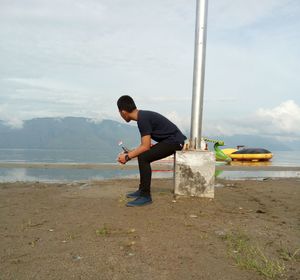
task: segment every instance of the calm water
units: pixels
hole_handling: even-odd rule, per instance
[[[96,180],[125,177],[135,177],[139,174],[137,170],[103,170],[81,169],[47,169],[13,168],[0,168],[0,182],[23,181],[69,181]],[[0,149],[0,162],[29,162],[72,163],[111,163],[115,162],[114,158],[104,155],[96,150],[48,150],[34,149],[30,150],[26,149]],[[299,172],[293,172],[287,171],[283,172],[257,171],[224,171],[218,176],[221,178],[229,178],[233,179],[244,178],[286,177],[300,177]],[[300,166],[300,151],[275,151],[273,160],[266,164],[274,166]],[[154,177],[171,177],[173,172],[163,172],[161,173],[154,173]],[[118,152],[117,150],[116,157]]]
[[[110,163],[114,162],[115,158],[111,156],[104,154],[98,150],[81,150],[77,149],[63,150],[27,149],[0,149],[0,162],[41,162],[58,163],[56,162],[65,163],[75,162],[80,163]],[[116,151],[116,158],[119,151]]]

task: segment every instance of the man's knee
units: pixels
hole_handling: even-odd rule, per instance
[[[144,152],[139,155],[138,156],[138,161],[141,162],[148,162],[149,160],[148,153],[146,153],[149,151],[147,151],[145,152]]]

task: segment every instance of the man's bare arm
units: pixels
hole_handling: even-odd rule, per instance
[[[151,145],[151,137],[150,135],[146,135],[141,138],[141,143],[138,147],[131,151],[129,151],[128,155],[130,158],[134,158],[141,154],[142,153],[150,149]]]
[[[128,155],[130,159],[131,159],[150,149],[151,145],[151,137],[150,135],[146,135],[141,138],[141,144],[136,148],[132,150],[127,153],[123,153],[119,155],[118,160],[120,163],[124,164],[127,162],[126,157]]]

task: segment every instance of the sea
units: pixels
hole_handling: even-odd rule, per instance
[[[0,182],[14,182],[18,181],[33,182],[68,182],[81,181],[98,180],[118,178],[139,178],[138,170],[110,170],[88,169],[73,169],[21,168],[0,168]],[[0,162],[3,163],[116,163],[115,159],[104,155],[100,151],[94,150],[60,150],[38,149],[0,149]],[[232,179],[249,179],[262,180],[275,177],[284,178],[293,177],[300,178],[300,171],[221,171],[216,174],[219,178]],[[274,151],[272,160],[265,164],[273,166],[281,166],[300,167],[300,151]],[[172,171],[167,172],[154,172],[152,177],[161,178],[170,178],[174,175]]]

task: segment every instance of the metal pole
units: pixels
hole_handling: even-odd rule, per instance
[[[197,0],[196,11],[196,18],[195,39],[194,62],[193,85],[192,110],[191,120],[190,149],[200,149],[201,139],[203,104],[204,89],[205,69],[206,40],[207,20],[208,0]]]

